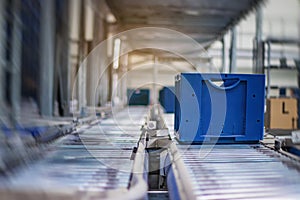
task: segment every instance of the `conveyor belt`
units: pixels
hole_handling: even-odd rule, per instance
[[[144,121],[144,117],[148,110],[144,107],[139,108],[132,108],[126,109],[114,116],[119,120],[107,119],[89,128],[78,135],[68,135],[51,144],[50,148],[47,152],[45,158],[37,162],[32,163],[25,168],[19,170],[10,176],[0,178],[0,195],[5,199],[18,199],[25,195],[31,199],[41,199],[41,195],[46,199],[54,199],[58,198],[67,199],[82,199],[105,198],[117,198],[122,197],[126,198],[126,193],[129,187],[131,174],[134,161],[130,159],[132,152],[132,148],[137,144],[140,134],[140,127]],[[138,193],[143,191],[136,191]]]

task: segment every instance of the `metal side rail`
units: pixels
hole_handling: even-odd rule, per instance
[[[143,171],[144,155],[143,146],[139,147],[138,152],[143,152],[135,154],[135,160],[131,160],[132,151],[132,147],[136,146],[140,136],[140,129],[141,125],[144,121],[145,107],[141,108],[129,108],[130,114],[130,120],[127,116],[127,110],[123,110],[115,115],[115,119],[111,118],[104,120],[77,134],[67,135],[51,143],[45,153],[44,158],[15,171],[9,175],[0,177],[0,195],[1,199],[42,199],[46,200],[51,199],[129,199],[141,199],[147,196],[147,186],[143,176]]]
[[[168,187],[171,188],[174,195],[170,195],[171,199],[300,199],[300,163],[261,144],[253,145],[217,145],[213,146],[199,145],[193,145],[189,146],[183,145],[175,145],[175,142],[170,149],[171,161],[173,165],[168,174]]]

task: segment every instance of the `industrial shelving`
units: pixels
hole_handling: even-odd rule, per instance
[[[299,73],[300,67],[300,66],[296,66],[299,64],[298,63],[295,59],[295,65],[287,65],[286,60],[286,58],[280,58],[282,59],[280,65],[275,65],[271,64],[271,57],[272,47],[271,49],[272,44],[291,45],[300,45],[300,41],[296,39],[283,39],[271,38],[267,38],[263,43],[264,50],[263,53],[263,57],[266,62],[267,63],[263,62],[264,74],[266,70],[266,74],[267,82],[266,87],[266,95],[268,99],[270,96],[270,90],[273,89],[277,89],[280,87],[276,85],[271,85],[271,78],[270,71],[273,70],[291,70],[297,72],[295,73]],[[285,88],[290,88],[292,89],[296,87],[289,86],[285,86]],[[265,50],[267,46],[267,52],[265,56]],[[299,84],[299,74],[298,77],[298,81],[297,81]],[[266,55],[266,60],[265,58]]]

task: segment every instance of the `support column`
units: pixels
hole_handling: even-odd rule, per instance
[[[99,53],[102,53],[98,51],[93,51],[101,41],[102,33],[103,29],[101,21],[102,21],[98,14],[97,14],[93,12],[93,39],[91,45],[91,49],[88,63],[89,65],[87,70],[88,76],[89,77],[87,81],[88,86],[87,91],[88,95],[87,96],[87,101],[89,106],[97,106],[99,103],[99,99],[98,84],[98,80],[101,74],[101,67],[100,62],[101,64],[101,59]]]
[[[98,83],[98,87],[97,90],[98,94],[97,97],[99,97],[99,105],[102,106],[106,105],[107,101],[108,103],[109,95],[109,87],[110,71],[107,66],[108,65],[106,60],[104,60],[108,58],[106,57],[107,53],[107,44],[104,48],[104,51],[106,51],[101,54],[103,55],[97,55],[97,57],[99,60],[99,66],[98,66],[100,70],[99,73],[100,74],[97,80],[100,80],[96,83]],[[99,33],[98,31],[100,41],[98,42],[105,40],[107,37],[107,24],[105,21],[105,19],[101,19],[100,18],[98,26],[100,27]]]
[[[222,64],[220,71],[221,73],[225,71],[226,67],[226,54],[225,56],[226,52],[226,48],[224,36],[221,41],[222,45],[222,61],[221,66]]]
[[[113,49],[113,54],[112,73],[112,97],[111,101],[113,102],[113,105],[120,105],[120,96],[118,84],[119,84],[119,80],[120,62],[121,46],[121,42],[120,38],[116,38],[115,40],[114,38]]]
[[[300,12],[298,12],[298,41],[300,41],[300,16]],[[298,61],[300,65],[300,42],[298,44]],[[300,66],[298,69],[298,86],[300,89]],[[298,121],[298,126],[300,129],[300,117],[298,117],[299,123]],[[300,6],[300,0],[298,0],[298,9]],[[300,104],[300,100],[298,100],[298,104]],[[300,109],[298,112],[300,113]],[[300,107],[300,106],[298,107],[299,109]]]
[[[5,11],[5,5],[6,1],[2,0],[0,2],[0,124],[3,122],[1,118],[7,114],[5,111],[6,106],[5,105],[5,72],[6,60],[5,56],[6,44],[6,39],[5,24],[6,20]]]
[[[85,4],[83,0],[81,0],[80,19],[79,38],[79,56],[78,83],[78,95],[79,105],[79,109],[82,115],[85,115],[85,108],[87,103],[86,96],[86,81],[87,83],[86,71],[87,65],[86,67],[87,62],[83,62],[85,58],[87,50],[87,46],[85,40]]]
[[[157,85],[158,68],[157,63],[158,65],[158,58],[156,57],[154,57],[153,70],[153,83],[152,90],[153,88],[153,93],[152,98],[153,96],[152,102],[153,100],[153,105],[154,105],[158,104]]]
[[[12,46],[11,67],[12,65],[11,71],[10,88],[11,94],[10,92],[11,108],[12,108],[11,115],[11,120],[13,126],[17,127],[20,116],[20,112],[21,92],[21,40],[22,36],[21,27],[22,26],[21,21],[20,15],[21,9],[21,1],[19,0],[14,0],[13,3],[13,18],[12,39]]]
[[[80,60],[79,51],[79,41],[80,17],[80,13],[81,1],[79,0],[70,1],[68,0],[69,4],[69,11],[70,13],[69,17],[70,21],[70,30],[69,34],[70,40],[70,53],[69,58],[71,63],[70,64],[70,76],[69,74],[70,81],[71,97],[72,103],[71,108],[71,112],[77,111],[78,109],[78,102],[79,96],[78,91],[79,93],[78,85],[79,87],[78,80],[78,68]]]
[[[122,101],[123,105],[126,105],[127,103],[127,78],[128,62],[128,54],[127,54],[123,56],[123,61],[122,74],[121,87],[122,97]]]
[[[267,42],[268,51],[267,52],[267,68],[268,66],[267,71],[267,89],[266,94],[267,98],[270,98],[270,88],[271,90],[270,85],[270,72],[271,56],[271,46],[270,42]]]
[[[61,66],[57,66],[60,68],[59,78],[60,96],[60,107],[61,113],[59,113],[63,116],[68,116],[69,114],[70,91],[71,90],[70,83],[70,69],[69,50],[70,46],[69,41],[69,32],[70,28],[69,26],[70,22],[69,17],[69,2],[68,0],[64,0],[63,3],[63,11],[62,16],[63,22],[60,24],[62,25],[61,30],[61,49],[62,49],[61,53],[62,55],[60,61]]]
[[[54,98],[58,103],[58,111],[60,116],[69,116],[70,87],[70,69],[69,50],[70,46],[69,27],[69,0],[59,0],[59,6],[57,6],[58,10],[56,10],[56,34],[57,32],[55,39],[56,43],[55,50],[55,67],[54,90]]]
[[[261,5],[260,7],[259,5],[256,11],[256,31],[254,41],[253,60],[253,73],[257,73],[262,74],[264,73],[264,44],[262,40],[263,29],[262,31],[263,25],[262,26],[263,20],[263,13]]]
[[[229,57],[230,55],[230,62],[229,69],[229,73],[233,73],[236,72],[236,54],[237,38],[237,32],[236,27],[233,27],[231,31],[231,40],[230,53]]]
[[[118,83],[118,70],[113,68],[112,66],[111,68],[111,95],[110,95],[111,97],[111,101],[113,106],[117,105],[118,103],[118,93],[117,89]]]
[[[53,92],[54,70],[54,47],[55,41],[54,43],[55,26],[54,22],[55,18],[54,11],[54,5],[55,1],[44,1],[41,7],[41,26],[40,33],[41,31],[40,44],[40,53],[41,51],[40,60],[40,74],[39,97],[39,101],[40,111],[41,115],[48,116],[52,116],[53,112]]]

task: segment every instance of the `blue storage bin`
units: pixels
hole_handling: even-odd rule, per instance
[[[250,143],[257,142],[263,138],[264,108],[265,75],[249,74],[210,74],[188,73],[183,73],[176,77],[175,86],[175,91],[177,99],[175,106],[175,130],[177,134],[177,138],[182,142],[193,143],[213,142],[222,143]]]
[[[169,87],[164,87],[160,90],[159,95],[159,100],[161,105],[164,109],[166,113],[174,113],[175,109],[175,87],[171,86],[167,86]]]
[[[150,90],[148,89],[135,89],[137,90],[131,89],[127,89],[128,106],[129,105],[149,105],[150,99]]]

